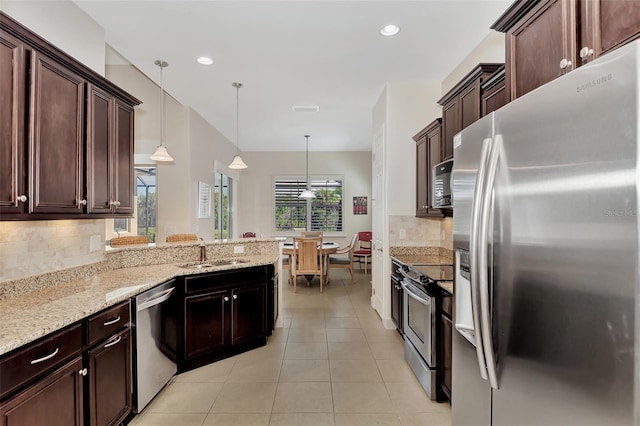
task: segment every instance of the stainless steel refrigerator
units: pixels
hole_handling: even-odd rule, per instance
[[[549,425],[640,425],[640,297],[638,231],[639,152],[638,147],[640,41],[636,41],[569,73],[525,95],[466,128],[455,137],[453,178],[454,244],[456,255],[456,312],[453,342],[452,425],[534,426]]]

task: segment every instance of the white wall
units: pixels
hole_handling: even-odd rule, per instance
[[[441,94],[443,95],[453,88],[459,81],[480,63],[505,63],[505,34],[495,31],[491,31],[476,47],[473,51],[458,64],[442,82],[441,87]]]
[[[306,176],[306,152],[244,152],[243,159],[249,167],[240,173],[238,209],[238,229],[235,230],[236,236],[249,230],[268,237],[275,235],[273,188],[273,181],[276,176]],[[344,175],[343,210],[343,235],[348,238],[357,231],[371,230],[371,152],[317,152],[309,151],[309,175]],[[354,196],[368,196],[368,215],[353,215],[352,203]],[[339,244],[346,240],[336,239]]]
[[[416,173],[416,145],[412,137],[422,129],[434,119],[441,116],[441,109],[436,103],[440,96],[440,85],[437,81],[426,83],[388,83],[386,89],[386,111],[387,147],[386,151],[387,177],[387,197],[388,215],[415,215]]]
[[[105,61],[105,30],[73,3],[67,0],[59,1],[54,0],[42,1],[33,0],[29,1],[1,0],[1,10],[44,39],[101,75],[104,75]]]

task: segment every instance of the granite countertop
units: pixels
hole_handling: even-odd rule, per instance
[[[0,300],[0,356],[85,318],[178,276],[189,275],[272,264],[277,261],[279,255],[252,255],[241,257],[250,263],[211,267],[205,270],[192,270],[179,267],[179,263],[129,267],[111,270]]]

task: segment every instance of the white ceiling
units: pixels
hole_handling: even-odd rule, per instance
[[[181,103],[194,109],[234,143],[236,139],[236,90],[231,84],[236,81],[244,84],[240,91],[240,150],[245,151],[288,151],[305,149],[304,134],[310,134],[310,151],[359,151],[371,149],[372,109],[387,82],[442,81],[455,67],[489,32],[489,28],[513,0],[325,1],[223,1],[129,0],[119,1],[73,0],[80,7],[106,30],[107,43],[154,81],[159,82],[159,68],[152,63],[157,59],[166,60],[170,65],[164,72],[165,89]],[[388,38],[379,35],[379,28],[392,22],[402,28],[398,35]],[[319,105],[320,113],[293,113],[292,105]],[[194,59],[201,55],[211,56],[215,63],[210,66],[199,65]]]

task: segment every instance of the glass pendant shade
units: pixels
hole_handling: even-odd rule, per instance
[[[245,164],[239,154],[239,89],[243,86],[242,83],[235,82],[231,85],[236,88],[236,154],[231,162],[228,166],[228,168],[233,169],[245,169],[249,167]]]
[[[233,159],[232,163],[230,163],[228,167],[231,169],[245,169],[249,166],[247,166],[239,155],[235,155]]]
[[[159,67],[160,67],[160,123],[161,127],[160,136],[160,144],[157,148],[153,155],[150,156],[150,159],[157,162],[170,162],[174,161],[173,157],[169,154],[166,148],[163,144],[164,136],[164,98],[163,75],[163,69],[168,66],[167,61],[157,60],[153,63]]]
[[[164,146],[161,145],[157,147],[157,148],[153,155],[151,155],[150,159],[154,161],[165,162],[169,162],[174,161],[173,157],[169,154]]]
[[[313,199],[316,197],[314,192],[310,190],[310,186],[308,168],[309,163],[308,158],[308,140],[310,136],[311,135],[303,135],[306,139],[306,182],[307,188],[300,193],[298,197],[298,198],[303,199]]]

